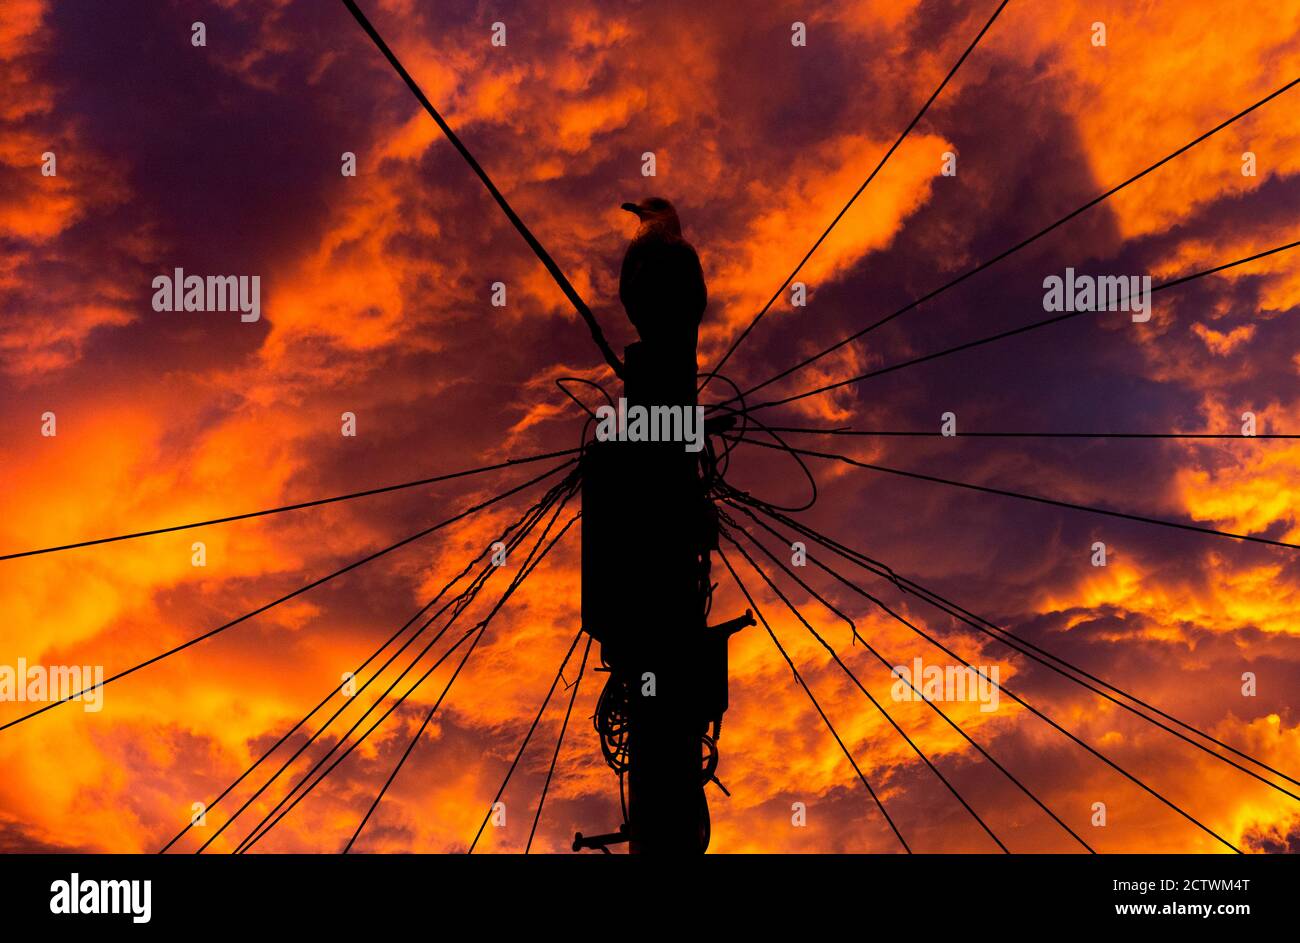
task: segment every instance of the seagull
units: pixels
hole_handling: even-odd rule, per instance
[[[646,347],[674,356],[688,354],[694,363],[699,324],[707,304],[707,290],[697,251],[683,237],[679,217],[671,202],[661,197],[649,197],[638,203],[623,203],[621,208],[637,216],[641,223],[623,259],[620,276],[619,298]]]

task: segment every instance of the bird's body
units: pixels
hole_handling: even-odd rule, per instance
[[[620,275],[619,298],[644,344],[672,356],[689,353],[693,362],[699,325],[707,303],[707,291],[698,255],[692,245],[682,237],[680,223],[671,203],[661,198],[650,198],[639,204],[624,204],[623,208],[635,213],[642,222],[624,257]]]

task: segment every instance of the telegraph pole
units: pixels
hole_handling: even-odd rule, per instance
[[[703,852],[709,843],[709,815],[705,787],[715,776],[721,719],[727,707],[727,637],[753,620],[747,615],[722,626],[708,627],[711,553],[717,544],[717,519],[709,493],[713,471],[711,449],[689,452],[680,441],[640,442],[606,441],[592,443],[583,459],[583,536],[582,609],[585,629],[601,644],[601,658],[609,676],[595,718],[607,762],[623,779],[626,821],[618,832],[575,838],[575,850],[628,841],[631,853],[690,854]],[[625,395],[627,406],[678,406],[696,413],[696,352],[657,350],[643,341],[625,348]]]

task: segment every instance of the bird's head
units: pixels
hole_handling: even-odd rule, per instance
[[[682,233],[680,221],[676,211],[671,202],[661,197],[648,197],[637,203],[625,202],[620,207],[638,217],[641,223],[641,231],[652,229],[662,229],[680,237]]]

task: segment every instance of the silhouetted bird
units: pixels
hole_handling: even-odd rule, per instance
[[[676,210],[667,199],[651,196],[638,203],[624,203],[621,207],[637,216],[641,224],[625,255],[621,269],[619,292],[620,300],[643,343],[672,357],[688,353],[694,363],[698,327],[707,304],[707,291],[698,255],[692,245],[684,239]]]

